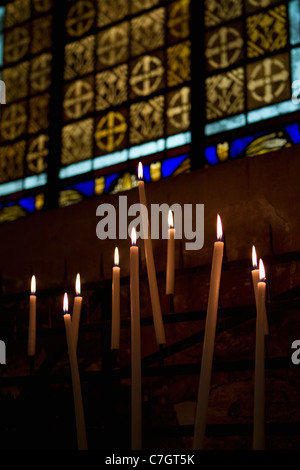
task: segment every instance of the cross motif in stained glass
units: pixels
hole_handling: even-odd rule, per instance
[[[180,40],[185,39],[189,36],[190,32],[190,0],[178,0],[178,1],[169,5],[168,12],[167,26],[168,28],[168,38],[169,42],[173,42],[175,40]]]
[[[3,140],[8,140],[10,141],[15,139],[24,133],[26,129],[27,117],[26,104],[23,102],[18,102],[5,107],[1,115],[1,124],[0,135]]]
[[[4,63],[10,63],[15,62],[21,59],[28,52],[30,41],[30,37],[28,27],[17,27],[13,29],[6,32],[4,40]]]
[[[178,90],[177,90],[168,94],[166,103],[167,109],[166,113],[167,117],[167,134],[170,135],[187,130],[190,126],[191,110],[191,104],[190,87],[186,86]]]
[[[133,62],[129,80],[129,82],[131,89],[131,97],[140,96],[147,96],[157,90],[161,88],[164,84],[164,73],[163,58],[162,54],[150,55],[147,54],[143,56],[134,62]]]
[[[93,80],[89,79],[78,80],[67,86],[66,85],[63,106],[63,107],[66,118],[71,119],[77,119],[82,117],[89,112],[93,110],[94,89],[93,84]]]
[[[37,92],[42,92],[48,89],[51,83],[51,71],[52,53],[45,53],[33,58],[31,62],[30,73],[30,85],[32,92],[36,93]]]
[[[118,111],[111,111],[102,117],[101,117],[96,126],[95,135],[95,141],[99,150],[109,153],[114,151],[120,148],[125,142],[125,138],[128,126],[126,116],[122,112]]]
[[[94,6],[92,2],[88,0],[78,0],[71,7],[68,13],[66,21],[66,29],[69,35],[73,37],[80,37],[84,34],[89,31],[93,24],[96,12]]]
[[[280,54],[280,55],[269,57],[254,63],[247,66],[247,99],[249,109],[254,109],[261,106],[286,100],[290,98],[289,71],[289,58],[288,54]]]
[[[103,69],[109,67],[114,66],[120,63],[128,60],[129,29],[129,22],[124,22],[118,25],[104,30],[98,33],[97,38],[97,59],[98,69]]]
[[[218,29],[206,34],[206,39],[205,54],[207,61],[207,66],[208,70],[223,68],[225,68],[239,61],[243,56],[243,45],[244,43],[241,25],[239,23],[235,25],[222,26]]]
[[[219,74],[206,78],[206,116],[208,120],[219,119],[229,115],[237,114],[244,111],[244,68],[238,68],[223,74]]]
[[[30,141],[28,151],[26,156],[27,168],[33,173],[37,174],[41,173],[45,171],[47,167],[48,147],[49,136],[45,134],[41,134]]]

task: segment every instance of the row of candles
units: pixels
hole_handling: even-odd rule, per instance
[[[193,444],[194,451],[204,449],[204,442],[208,410],[208,401],[210,388],[221,277],[224,247],[221,217],[217,214],[217,241],[214,243],[211,270],[207,311],[203,346],[195,418]],[[139,249],[137,244],[135,227],[131,233],[130,262],[130,295],[131,317],[131,450],[142,450],[142,394],[141,349],[139,278]],[[264,407],[264,378],[265,374],[264,369],[265,350],[264,337],[268,332],[268,323],[266,311],[266,277],[264,265],[260,258],[258,267],[255,247],[252,246],[252,277],[257,315],[256,324],[254,387],[253,450],[264,449],[265,430]],[[82,300],[79,273],[76,278],[75,288],[76,294],[73,307],[72,318],[69,313],[67,292],[64,294],[63,305],[64,320],[71,372],[78,445],[78,449],[87,449],[87,443],[80,380],[77,359],[77,348]],[[151,238],[144,238],[145,255],[156,340],[158,345],[166,344],[166,340],[158,290]],[[116,246],[114,253],[114,264],[112,272],[112,314],[111,349],[117,350],[120,346],[120,271],[119,252]],[[166,282],[166,294],[174,294],[175,274],[175,230],[171,210],[168,215],[169,233],[167,249]],[[28,356],[35,356],[36,316],[36,278],[32,276],[31,286],[28,340]],[[141,204],[147,205],[141,164],[139,164],[139,196]],[[147,227],[143,227],[144,234],[149,227],[149,219]]]

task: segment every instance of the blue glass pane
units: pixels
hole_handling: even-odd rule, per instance
[[[160,140],[150,142],[136,146],[130,148],[129,151],[129,158],[132,159],[141,158],[141,157],[157,153],[163,151],[165,148],[165,139],[158,139]]]
[[[169,149],[174,148],[188,144],[191,142],[191,132],[185,132],[187,133],[182,133],[171,136],[166,139],[166,148]]]
[[[292,140],[293,143],[296,144],[300,143],[300,139],[299,124],[293,124],[288,126],[287,127],[286,125],[285,130],[288,134]]]
[[[118,177],[118,173],[115,173],[111,175],[105,177],[105,185],[104,192],[108,192],[110,188],[112,182]]]
[[[16,192],[21,191],[23,188],[23,180],[18,180],[16,181],[0,184],[0,196],[2,196],[15,193]]]
[[[124,162],[128,160],[128,150],[122,150],[124,151],[120,151],[109,154],[104,156],[100,156],[96,158],[93,162],[93,169],[95,170],[104,168],[120,163]]]
[[[300,109],[300,104],[294,104],[292,100],[288,100],[277,104],[271,105],[261,108],[257,110],[251,111],[247,114],[247,119],[248,123],[252,123],[257,122],[261,120],[269,119],[282,114],[285,114],[296,111]]]
[[[149,165],[144,166],[143,164],[143,179],[147,182],[151,182],[150,167]]]
[[[232,142],[230,146],[230,157],[234,158],[237,157],[242,154],[242,153],[249,143],[251,143],[254,139],[254,137],[252,135],[251,137],[247,137],[238,139]]]
[[[291,45],[294,45],[300,42],[300,0],[293,0],[289,2],[289,13],[290,35],[290,41]]]
[[[66,188],[69,189],[75,189],[86,196],[91,196],[94,194],[94,190],[95,186],[93,179],[92,181],[90,181],[79,183],[74,185],[70,188]]]
[[[70,165],[61,169],[59,173],[59,178],[62,179],[85,173],[86,173],[92,170],[92,160],[87,160],[82,162],[81,162]]]
[[[173,158],[166,160],[162,163],[162,166],[161,173],[163,177],[167,177],[170,176],[187,157],[187,155],[183,155],[183,156]]]
[[[19,200],[19,205],[24,209],[29,212],[34,212],[35,210],[35,197],[27,197],[29,198],[24,198]]]
[[[29,189],[45,185],[47,182],[47,175],[45,174],[38,174],[40,175],[36,175],[28,177],[23,180],[24,189]]]
[[[218,163],[219,161],[217,155],[216,148],[214,145],[213,147],[209,147],[205,149],[205,154],[206,160],[207,160],[209,164],[214,165]]]
[[[246,125],[246,117],[243,113],[234,117],[226,118],[216,122],[208,124],[205,127],[205,135],[211,135],[224,131],[226,131],[241,127]]]

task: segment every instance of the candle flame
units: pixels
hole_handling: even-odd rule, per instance
[[[36,293],[36,279],[34,274],[31,279],[31,293],[34,294]]]
[[[259,277],[260,281],[264,281],[266,278],[265,270],[264,265],[262,260],[260,258],[259,263]]]
[[[119,251],[117,247],[116,246],[114,253],[114,264],[115,266],[119,266]]]
[[[253,244],[252,249],[252,261],[253,269],[257,269],[257,256],[255,247]]]
[[[174,226],[173,219],[173,215],[171,210],[169,210],[168,217],[168,224],[169,228],[173,228]]]
[[[217,240],[219,241],[223,240],[222,239],[223,234],[222,225],[221,219],[218,213],[217,218]]]
[[[138,167],[138,179],[141,180],[143,179],[143,166],[141,162],[139,162]]]
[[[134,247],[136,244],[136,230],[133,226],[131,233],[131,242]]]
[[[68,312],[68,297],[67,293],[64,294],[63,303],[63,310],[64,314],[67,314]]]
[[[78,273],[76,277],[75,288],[76,295],[79,296],[81,293],[81,289],[80,274]]]

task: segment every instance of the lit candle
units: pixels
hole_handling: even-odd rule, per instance
[[[168,224],[169,228],[168,231],[169,239],[168,237],[167,254],[166,279],[166,294],[174,294],[174,290],[175,268],[175,231],[173,221],[173,217],[172,212],[173,211],[169,210],[168,217]]]
[[[260,258],[259,265],[259,281],[257,285],[257,307],[256,330],[255,357],[254,391],[254,415],[253,438],[253,450],[263,450],[265,442],[265,412],[264,405],[265,397],[264,399],[265,391],[265,376],[264,363],[265,359],[264,328],[264,314],[266,294],[266,281],[264,265]]]
[[[141,376],[141,350],[140,327],[140,309],[139,286],[139,250],[136,244],[136,232],[134,227],[131,234],[130,261],[130,289],[131,311],[131,442],[132,450],[141,450],[142,446],[142,427]]]
[[[28,356],[34,356],[36,351],[36,279],[34,275],[33,275],[31,279],[31,292],[30,299],[29,318],[28,341]]]
[[[156,337],[157,344],[165,344],[166,341],[163,321],[159,296],[156,274],[151,237],[150,239],[149,219],[148,222],[148,226],[145,226],[144,222],[144,218],[142,218],[144,238],[145,255],[147,268],[148,278],[150,293],[153,316],[154,325]],[[143,168],[141,162],[139,162],[138,169],[138,184],[140,204],[143,204],[147,209],[147,204],[145,191],[145,187],[143,179]]]
[[[72,323],[73,335],[75,351],[77,350],[78,339],[79,329],[80,320],[82,303],[81,288],[80,276],[81,275],[77,274],[75,284],[75,291],[76,295],[74,299],[73,309],[72,316]]]
[[[112,319],[111,342],[111,349],[119,349],[120,339],[120,278],[119,255],[119,251],[116,246],[114,254],[114,263],[112,276]]]
[[[217,240],[214,244],[210,283],[207,312],[201,366],[195,421],[193,446],[194,450],[199,450],[203,448],[206,427],[208,407],[208,401],[210,388],[213,357],[218,306],[220,281],[224,247],[222,227],[220,216],[218,214],[217,219]]]
[[[257,285],[259,281],[259,270],[257,264],[257,256],[255,247],[253,245],[252,250],[252,267],[253,265],[252,274],[252,278],[255,297],[256,308],[257,310]],[[264,316],[264,334],[267,335],[269,334],[268,318],[267,317],[266,305],[265,304],[263,318]]]
[[[66,293],[64,294],[63,305],[64,321],[66,333],[67,342],[68,346],[68,352],[70,364],[71,372],[73,393],[75,412],[76,424],[77,436],[78,450],[87,450],[87,441],[86,436],[85,421],[82,398],[80,379],[76,353],[73,336],[73,329],[70,315],[68,312],[68,297]]]

